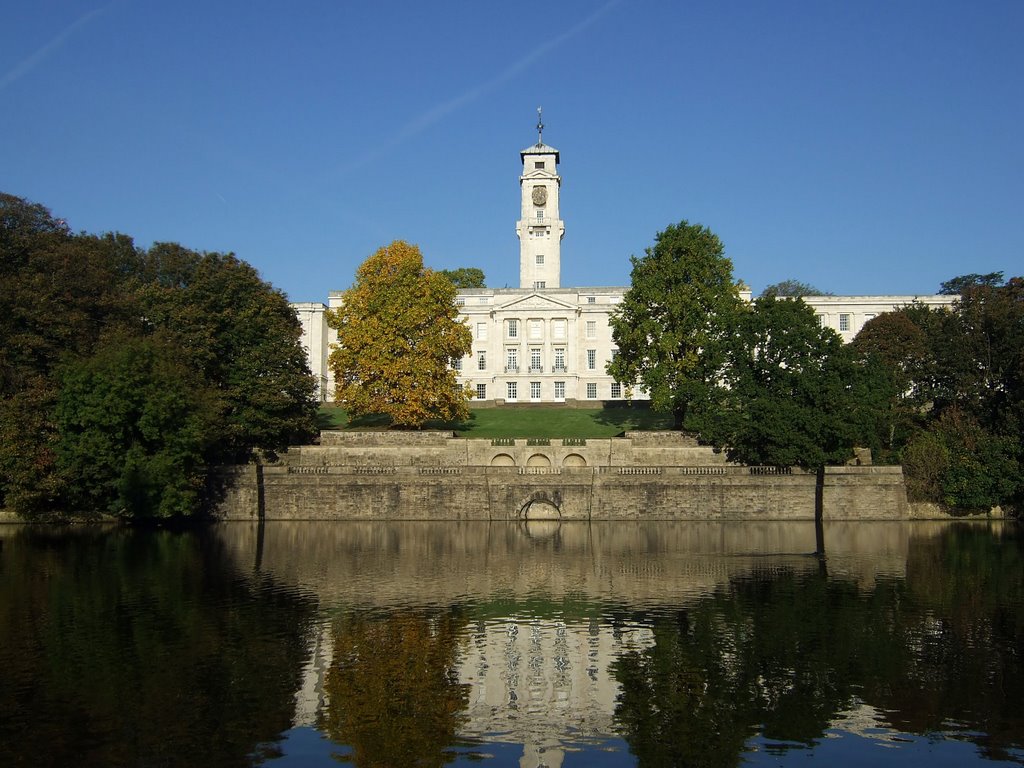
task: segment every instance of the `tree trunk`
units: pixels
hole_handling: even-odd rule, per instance
[[[686,412],[686,405],[678,405],[673,410],[673,415],[674,419],[673,430],[682,431],[685,420]]]

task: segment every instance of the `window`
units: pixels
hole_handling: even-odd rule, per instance
[[[529,337],[532,339],[543,339],[543,320],[529,320]]]
[[[555,381],[554,384],[554,400],[565,400],[565,381]]]
[[[845,313],[839,314],[839,331],[850,331],[850,315]]]
[[[458,297],[456,300],[456,305],[460,307],[465,306],[465,298],[463,297]]]
[[[517,400],[517,382],[512,381],[507,383],[507,395],[506,400],[513,401]]]
[[[596,303],[596,297],[594,296],[588,296],[587,298],[587,302],[588,304],[592,304]]]
[[[476,339],[482,341],[487,339],[487,322],[480,322],[476,324]]]
[[[821,327],[823,324],[823,316],[819,314],[818,313],[815,317],[818,326]]]
[[[588,320],[585,327],[586,331],[586,339],[592,339],[596,338],[596,321]]]
[[[533,401],[539,401],[541,397],[541,382],[530,382],[530,399]]]
[[[535,281],[534,284],[534,289],[542,289],[546,288],[546,281]]]
[[[554,348],[554,372],[563,372],[566,370],[565,361],[565,348]]]
[[[588,349],[586,353],[587,357],[587,370],[596,370],[596,350],[592,349]]]
[[[486,352],[484,351],[477,351],[477,362],[478,370],[482,371],[487,369]]]
[[[514,319],[507,320],[507,334],[509,338],[518,338],[518,320]]]
[[[460,372],[462,369],[462,358],[451,358],[451,368],[455,371]]]
[[[536,213],[536,217],[538,221],[542,221],[545,218],[543,209],[538,209]]]
[[[566,339],[566,319],[557,319],[552,321],[552,336],[556,339]]]
[[[518,372],[518,349],[513,347],[506,350],[506,372]]]
[[[540,170],[546,169],[545,168],[545,162],[543,161],[535,161],[535,169]]]
[[[591,383],[587,383],[586,387],[587,399],[597,399],[597,384],[592,382]]]
[[[476,398],[481,400],[486,399],[486,384],[476,384]]]
[[[541,350],[538,348],[531,348],[530,353],[530,368],[531,372],[540,372],[542,367],[541,358]]]
[[[539,266],[544,265],[545,261],[545,258],[543,254],[537,254],[535,257],[535,263]]]
[[[622,396],[622,384],[614,381],[611,385],[611,399],[620,399]]]

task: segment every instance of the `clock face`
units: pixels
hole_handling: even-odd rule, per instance
[[[535,206],[542,206],[546,204],[547,200],[547,188],[544,186],[535,186],[532,191],[532,200]]]

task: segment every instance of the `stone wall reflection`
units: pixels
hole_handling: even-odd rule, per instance
[[[573,595],[601,601],[620,601],[637,607],[678,602],[705,594],[735,578],[763,568],[817,569],[815,526],[810,522],[670,523],[444,522],[266,522],[261,535],[256,523],[225,523],[218,532],[240,563],[259,568],[290,584],[310,589],[326,600],[362,605],[446,604],[507,594]],[[878,575],[901,576],[905,571],[908,526],[897,523],[834,523],[825,527],[825,540],[830,572],[871,583]]]
[[[383,691],[354,690],[360,677],[384,680],[400,671],[373,657],[359,657],[352,648],[371,646],[391,662],[423,656],[444,659],[433,690],[421,679],[424,699],[449,719],[431,730],[466,739],[503,734],[502,739],[523,745],[522,765],[560,765],[567,738],[608,737],[617,732],[617,710],[623,697],[621,660],[647,658],[657,643],[651,615],[676,615],[682,607],[730,592],[730,585],[776,577],[820,579],[824,561],[830,574],[870,589],[876,580],[904,577],[909,536],[907,525],[831,524],[825,531],[826,560],[814,553],[818,542],[813,523],[574,524],[537,521],[526,523],[271,522],[262,527],[237,523],[221,525],[218,532],[238,560],[320,597],[325,610],[345,615],[325,625],[314,642],[297,701],[296,724],[316,725],[354,748],[369,765],[382,746],[372,724],[381,721],[380,712],[353,710],[350,700],[386,702]],[[438,759],[445,754],[441,741],[426,743],[415,724],[431,720],[423,714],[407,721],[398,744],[414,745]],[[429,623],[441,620],[448,629],[432,636],[430,649],[422,646]],[[453,634],[455,614],[466,617]],[[646,611],[644,623],[628,618]]]

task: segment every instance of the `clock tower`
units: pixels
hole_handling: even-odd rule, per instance
[[[521,217],[517,224],[517,234],[520,241],[520,287],[528,289],[547,289],[560,287],[560,242],[564,234],[564,222],[560,219],[559,206],[560,177],[557,172],[559,151],[544,144],[542,138],[543,125],[538,107],[538,143],[521,151],[523,170],[520,178],[521,192]]]

